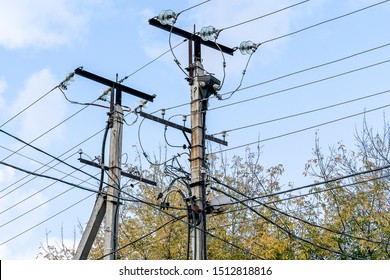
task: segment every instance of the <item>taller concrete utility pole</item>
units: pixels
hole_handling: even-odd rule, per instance
[[[206,222],[206,192],[205,175],[206,171],[205,166],[205,152],[206,124],[205,120],[209,97],[216,92],[221,82],[211,75],[205,75],[201,61],[201,46],[202,44],[228,54],[233,55],[235,50],[221,45],[217,45],[215,42],[205,41],[199,36],[188,32],[167,24],[163,24],[155,18],[149,20],[149,23],[154,26],[183,37],[189,40],[189,75],[188,80],[191,86],[191,145],[190,158],[191,180],[190,185],[194,199],[194,205],[195,209],[191,209],[194,222],[193,239],[193,260],[207,260],[207,248],[206,235],[207,231]],[[194,57],[194,63],[192,62]]]

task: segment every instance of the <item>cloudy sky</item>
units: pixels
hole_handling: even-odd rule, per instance
[[[268,167],[283,163],[286,172],[281,179],[284,186],[291,182],[296,186],[312,181],[302,176],[305,162],[311,158],[316,132],[324,151],[341,141],[349,147],[354,148],[354,133],[361,128],[364,115],[374,129],[380,130],[388,113],[390,41],[389,29],[390,1],[370,0],[312,0],[284,9],[302,1],[244,0],[212,0],[200,6],[180,14],[175,26],[190,31],[211,25],[221,31],[217,42],[233,48],[248,40],[261,45],[252,56],[247,67],[249,56],[236,51],[234,56],[222,55],[219,51],[203,47],[202,54],[204,68],[224,83],[220,93],[226,97],[239,86],[244,68],[246,69],[241,88],[226,100],[211,99],[207,120],[207,133],[221,137],[221,131],[227,131],[228,147],[220,147],[212,143],[208,144],[208,150],[230,158],[234,155],[244,155],[248,147],[254,150],[261,145],[261,164]],[[170,42],[180,67],[169,50],[169,33],[148,25],[148,20],[163,10],[170,9],[178,13],[203,1],[177,0],[162,1],[44,0],[0,0],[0,129],[25,141],[91,174],[97,174],[99,170],[83,166],[78,162],[79,150],[92,159],[100,153],[107,108],[71,104],[58,89],[52,90],[71,72],[81,65],[86,70],[111,79],[129,77],[123,84],[158,97],[143,110],[160,116],[160,109],[167,109],[165,118],[181,124],[182,116],[189,114],[190,91],[181,68],[188,67],[187,44],[179,37],[172,35]],[[95,199],[94,195],[48,179],[33,177],[12,168],[0,165],[0,259],[35,259],[47,236],[51,242],[59,242],[62,233],[66,243],[72,244],[75,230],[79,239],[78,225],[87,222]],[[28,147],[4,133],[0,133],[0,161],[32,171],[79,183],[88,179],[84,174],[73,170],[44,154]],[[166,146],[163,126],[145,120],[138,136],[140,120],[130,113],[126,118],[123,152],[125,163],[138,165],[137,154],[142,146],[149,155],[158,155],[160,148]],[[66,92],[68,99],[82,103],[89,103],[97,99],[106,88],[76,75]],[[180,132],[167,129],[167,139],[171,145],[184,145],[186,141]],[[134,109],[140,103],[137,98],[126,95],[123,104]],[[97,188],[97,181],[92,179],[82,183],[86,187]],[[183,151],[178,148],[167,148],[168,157]],[[322,108],[345,103],[328,109]],[[108,106],[102,100],[99,105]]]

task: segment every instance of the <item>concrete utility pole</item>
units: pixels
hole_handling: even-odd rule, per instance
[[[110,137],[110,144],[109,167],[97,165],[103,171],[108,170],[109,175],[107,187],[99,193],[91,215],[76,252],[74,259],[87,259],[91,248],[98,232],[100,226],[105,216],[104,231],[104,260],[116,260],[117,238],[119,214],[120,190],[120,182],[121,176],[125,174],[121,169],[123,126],[122,91],[137,96],[148,101],[153,101],[155,96],[149,95],[125,86],[117,82],[112,81],[83,70],[83,68],[77,68],[74,73],[79,75],[105,85],[111,87],[110,122],[109,120],[111,130]],[[127,174],[130,178],[135,178],[135,175]],[[96,166],[94,163],[85,162],[85,163]],[[155,183],[148,180],[140,180],[141,181]]]
[[[191,150],[190,157],[191,179],[190,187],[192,188],[192,193],[194,197],[196,218],[196,227],[194,228],[193,245],[193,260],[207,260],[206,223],[206,184],[205,179],[206,171],[205,160],[206,154],[205,149],[206,117],[206,113],[208,106],[208,100],[211,95],[215,94],[221,82],[212,75],[205,75],[201,62],[199,57],[195,57],[195,64],[189,67],[194,67],[192,72],[194,76],[189,78],[194,80],[191,84]]]
[[[205,143],[204,139],[205,131],[205,113],[207,109],[207,101],[204,101],[201,94],[200,86],[198,77],[204,75],[201,63],[197,61],[193,69],[194,79],[191,88],[191,150],[190,157],[191,183],[192,193],[195,198],[195,210],[197,214],[196,225],[193,234],[193,260],[202,260],[207,259],[206,242],[206,225],[205,202],[206,198],[205,191],[205,178],[204,159],[205,155],[204,148]]]
[[[206,234],[207,230],[206,223],[206,192],[205,175],[206,171],[205,166],[205,145],[206,131],[205,120],[208,103],[208,98],[215,93],[221,82],[211,75],[205,75],[201,61],[201,44],[228,54],[233,55],[235,49],[229,48],[222,45],[218,45],[214,42],[203,40],[200,36],[175,27],[168,24],[163,24],[155,18],[149,20],[149,24],[185,38],[189,40],[189,75],[188,80],[191,86],[191,149],[190,156],[191,182],[190,184],[194,198],[195,209],[192,212],[194,222],[193,241],[193,260],[207,260],[207,249]],[[196,62],[192,63],[194,57]]]
[[[112,114],[112,125],[110,139],[109,167],[108,184],[106,201],[106,214],[104,230],[104,260],[112,260],[116,259],[117,237],[117,227],[119,219],[120,186],[121,172],[122,142],[123,130],[123,112],[120,104],[115,104]]]

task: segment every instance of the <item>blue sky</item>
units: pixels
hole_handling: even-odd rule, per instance
[[[132,74],[124,83],[129,86],[158,97],[144,109],[147,113],[157,112],[161,109],[184,105],[166,111],[166,118],[181,124],[182,115],[188,114],[190,93],[184,74],[179,68],[170,52],[136,73],[132,73],[169,50],[168,33],[149,25],[148,19],[167,9],[179,12],[203,1],[169,1],[37,0],[33,2],[25,0],[1,0],[0,5],[0,126],[61,82],[66,74],[81,66],[86,70],[113,80]],[[238,47],[243,40],[262,43],[250,60],[242,86],[230,99],[221,101],[212,98],[207,118],[208,135],[320,108],[389,90],[390,52],[389,18],[390,2],[385,3],[277,40],[269,40],[360,9],[382,1],[360,0],[313,0],[255,21],[222,31],[217,42],[230,47]],[[60,240],[62,227],[65,240],[72,244],[74,229],[88,220],[95,196],[80,190],[68,190],[68,186],[40,178],[27,177],[21,172],[0,165],[0,259],[34,259],[48,231],[51,242]],[[79,149],[92,158],[100,154],[102,133],[79,145],[83,141],[104,128],[107,110],[96,106],[84,107],[68,103],[59,90],[55,90],[0,128],[28,142],[42,136],[32,144],[58,157],[69,150],[61,159],[74,166],[81,167],[77,159]],[[292,181],[297,186],[313,180],[302,176],[305,163],[311,156],[317,131],[323,151],[340,141],[354,149],[354,133],[362,127],[363,114],[355,117],[260,143],[262,147],[261,164],[267,168],[282,163],[286,171],[280,181],[285,185]],[[229,159],[234,155],[244,155],[246,144],[268,139],[388,105],[388,92],[377,96],[333,108],[228,133],[229,150],[225,154]],[[210,25],[222,29],[273,12],[301,1],[242,0],[236,1],[213,0],[181,14],[175,26],[190,31]],[[50,162],[50,158],[28,147],[6,158],[23,145],[4,134],[0,134],[0,160],[33,171]],[[92,102],[104,91],[105,87],[76,76],[66,92],[68,98],[80,102]],[[231,57],[225,54],[226,76],[221,95],[237,88],[249,56],[244,56],[238,51]],[[162,125],[144,120],[141,132],[142,147],[151,155],[157,154],[165,144]],[[138,134],[140,119],[133,125],[124,127],[124,148],[128,163],[136,163],[137,153],[140,149]],[[206,70],[222,81],[224,73],[222,53],[203,47],[203,64]],[[389,108],[383,108],[366,114],[367,122],[379,131]],[[187,43],[175,47],[174,52],[182,67],[187,67]],[[279,79],[275,79],[295,72],[369,50],[376,49],[332,64]],[[171,144],[182,145],[186,142],[180,132],[169,129],[167,135]],[[59,178],[72,171],[60,163],[55,170],[45,173]],[[124,95],[124,105],[134,109],[139,103],[139,99]],[[78,172],[65,179],[77,183],[87,178]],[[182,149],[168,148],[168,157],[183,151]],[[172,35],[171,46],[179,44],[183,39]],[[351,71],[353,72],[305,86],[300,86]],[[86,166],[85,171],[96,175],[99,170]],[[92,180],[82,185],[94,188],[98,183]],[[225,148],[211,144],[208,150],[217,151]],[[41,135],[72,115],[68,120],[46,134]],[[137,118],[131,113],[126,120],[130,124]],[[50,217],[68,208],[58,216]],[[256,144],[249,147],[256,150]]]

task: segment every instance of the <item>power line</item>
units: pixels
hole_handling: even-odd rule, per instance
[[[108,254],[106,254],[98,258],[97,260],[100,260],[110,255],[115,253],[115,254],[132,245],[152,235],[172,223],[179,221],[185,217],[187,216],[182,216],[180,217],[174,218],[165,223],[158,227],[154,230],[124,245],[119,248],[116,249],[115,252],[112,252]]]
[[[390,90],[386,90],[384,91],[383,91],[353,99],[338,103],[319,108],[306,111],[274,119],[243,126],[238,127],[221,131],[222,132],[212,134],[210,135],[226,134],[226,133],[240,130],[250,128],[257,126],[266,124],[283,120],[300,116],[320,111],[332,108],[362,100],[369,98],[370,98],[384,94],[390,92]]]
[[[56,86],[50,90],[33,102],[16,114],[1,125],[0,124],[0,128],[1,128],[10,122],[17,117],[30,108],[41,100],[52,92],[60,86],[58,85]]]
[[[26,146],[28,146],[32,148],[37,151],[38,151],[54,159],[71,168],[80,172],[96,180],[98,180],[97,178],[86,172],[78,168],[73,166],[74,165],[69,164],[57,157],[52,155],[45,151],[32,145],[17,137],[1,129],[0,128],[0,132],[22,143]],[[9,158],[10,156],[6,157]]]
[[[75,73],[71,73],[60,83],[47,92],[37,99],[23,109],[5,122],[1,125],[0,124],[0,128],[1,128],[14,119],[30,108],[48,95],[56,89],[59,88],[59,89],[62,87],[66,87],[67,83],[71,80],[74,74]]]
[[[258,196],[250,199],[250,200],[257,199],[255,200],[267,198],[284,194],[290,193],[292,192],[310,188],[322,185],[324,185],[351,178],[358,176],[364,175],[380,171],[390,168],[390,164],[385,166],[379,167],[374,169],[362,171],[331,179],[324,181],[318,182],[287,190],[261,196]],[[370,180],[365,181],[362,181],[346,185],[338,186],[334,187],[337,188],[341,188],[350,186],[363,183],[370,181]],[[282,200],[276,200],[278,201],[273,201],[269,203],[279,202]],[[390,176],[390,175],[387,175],[380,178],[385,178]],[[244,202],[250,201],[248,200],[241,200]],[[370,179],[374,181],[376,179]]]
[[[269,13],[264,15],[259,16],[255,18],[238,23],[224,28],[218,30],[218,33],[222,31],[237,27],[238,26],[246,24],[266,17],[286,10],[294,7],[305,3],[310,1],[311,0],[306,0],[301,2],[300,2],[283,8]]]
[[[104,129],[102,129],[95,133],[90,136],[74,146],[69,149],[61,154],[62,155],[58,156],[59,158],[65,155],[74,149],[88,141],[97,135],[101,133]],[[0,193],[8,189],[17,183],[31,175],[29,173],[28,175],[17,181],[8,186],[0,191]],[[51,163],[55,161],[55,159],[52,160],[43,166],[35,170],[34,172],[37,172],[44,167],[48,166]],[[52,169],[52,166],[45,171],[42,173],[44,173]],[[64,159],[66,160],[72,156],[74,155],[74,154]],[[55,165],[53,166],[56,166],[61,163],[60,162]],[[5,196],[5,195],[1,197],[0,198],[1,198]]]
[[[149,62],[143,66],[134,71],[130,74],[121,79],[118,83],[122,83],[127,79],[145,68],[159,59],[168,53],[171,52],[171,49],[175,49],[176,48],[188,40],[186,39],[171,48],[165,52],[158,56],[154,59]]]
[[[15,207],[25,201],[31,198],[49,188],[57,182],[53,182],[53,183],[39,190],[25,198],[17,202],[16,202],[10,207],[0,212],[0,214],[2,214],[7,211]],[[20,185],[19,187],[15,188],[7,193],[0,197],[0,199],[2,199],[17,190],[29,183],[35,179],[39,177],[37,176],[34,177],[28,181]],[[67,177],[76,172],[75,170],[67,175],[61,178],[62,179],[66,178]],[[81,181],[83,181],[81,179],[74,177],[77,179]],[[43,174],[49,170],[45,170],[47,171],[40,173]],[[30,175],[29,173],[27,176],[23,178],[23,179]],[[32,171],[35,172],[37,171]]]
[[[261,259],[261,257],[248,251],[249,250],[244,249],[239,246],[234,244],[215,235],[207,231],[208,230],[198,229],[201,231],[212,237],[217,239],[245,252],[257,258]],[[124,194],[128,195],[130,197],[134,198],[140,202],[158,211],[171,217],[175,219],[177,219],[177,217],[170,213],[166,211],[162,210],[160,205],[155,205],[155,204],[144,201],[141,200],[135,197],[128,193],[124,192]],[[179,221],[188,225],[193,226],[193,225],[185,221],[181,220]],[[124,200],[123,197],[122,200]],[[187,210],[185,209],[184,209],[182,210]]]
[[[238,89],[238,90],[235,91],[243,91],[248,89],[266,84],[286,78],[292,76],[299,74],[316,69],[333,64],[349,59],[377,50],[390,46],[390,42],[382,45],[375,47],[359,52],[343,57],[330,61],[317,65],[290,73],[281,76],[268,80]],[[163,109],[166,110],[166,111],[179,108],[190,104],[188,103],[184,103],[165,108]],[[234,93],[234,91],[230,91],[222,94],[220,95],[222,96]],[[274,93],[271,93],[271,95],[277,94],[278,92]],[[281,92],[286,91],[291,89],[286,89]],[[162,109],[154,111],[157,112],[161,110]],[[327,78],[331,80],[331,77]],[[344,73],[347,74],[349,73]],[[338,74],[341,75],[343,74]],[[209,97],[212,98],[214,97]]]
[[[259,45],[267,43],[284,38],[313,28],[321,25],[324,24],[340,19],[354,14],[374,7],[385,3],[390,1],[390,0],[385,0],[362,8],[348,13],[344,14],[340,16],[323,21],[313,25],[309,26],[287,34],[270,39],[266,40],[259,44]]]
[[[284,233],[288,236],[298,240],[302,242],[318,248],[322,250],[330,252],[339,255],[354,259],[358,259],[357,257],[352,255],[337,251],[330,248],[323,246],[325,245],[320,245],[299,236],[286,229],[262,214],[260,213],[252,207],[242,202],[242,201],[235,197],[219,189],[212,187],[211,186],[212,189],[221,193],[235,200],[239,203],[246,207],[250,210],[275,227]]]
[[[211,153],[208,154],[212,155],[210,154],[216,154],[241,148],[273,140],[288,136],[299,133],[316,128],[327,125],[344,120],[358,116],[368,113],[372,112],[386,108],[390,106],[390,104],[386,104],[388,105],[381,106],[370,110],[363,111],[363,112],[350,115],[322,123],[308,127],[293,131],[279,135],[261,140],[240,145],[231,148],[225,149]]]
[[[13,222],[24,216],[41,207],[56,199],[61,196],[74,189],[76,187],[72,187],[62,192],[40,204],[27,211],[26,211],[18,216],[13,218],[7,222],[4,223],[0,225],[0,228]],[[7,211],[17,205],[21,203],[21,202],[20,202],[5,210],[0,213],[1,214]],[[51,186],[60,181],[56,181],[49,185],[50,186]],[[84,183],[91,179],[89,178],[79,184]],[[71,174],[67,174],[69,175],[62,177],[61,180],[65,178]],[[34,194],[34,195],[40,192],[42,191],[40,191]],[[33,197],[31,196],[27,197],[29,198]],[[26,199],[22,201],[23,202],[24,201],[28,199]]]
[[[252,198],[237,190],[237,189],[230,186],[221,182],[215,178],[212,178],[215,182],[249,199],[248,202],[253,201],[259,204],[259,205],[278,213],[306,224],[310,226],[318,228],[335,234],[344,236],[358,240],[366,241],[371,243],[383,245],[390,245],[390,243],[388,243],[381,241],[377,241],[365,238],[352,235],[345,232],[342,232],[338,231],[319,225],[315,224],[303,219],[287,213],[276,208],[268,205],[272,203],[264,203]]]
[[[61,214],[72,208],[77,205],[91,197],[93,194],[90,195],[80,200],[66,208],[44,220],[33,226],[14,236],[1,243],[0,246],[1,246],[15,239],[28,232],[42,224]]]
[[[34,162],[44,167],[48,166],[48,164],[43,163],[37,160],[27,156],[23,154],[12,150],[8,148],[1,145],[0,144],[0,148],[1,148],[15,154],[20,156],[24,158]],[[44,172],[42,173],[44,173],[52,169],[53,170],[60,173],[65,174],[69,174],[67,173],[57,168],[54,167],[58,165],[61,163],[57,163],[57,164],[51,167]],[[82,181],[82,179],[72,175],[67,175],[75,179]],[[65,159],[66,160],[78,153],[80,152],[75,152]],[[77,171],[73,171],[75,172],[69,173],[72,174],[76,172]],[[5,195],[3,196],[1,196],[0,199],[4,197]],[[31,181],[31,180],[25,183],[25,184]],[[92,185],[91,182],[90,185]],[[85,166],[81,167],[82,168]],[[33,171],[36,172],[38,171]],[[23,177],[22,179],[24,179]]]
[[[195,5],[194,5],[179,12],[178,15],[180,15],[180,14],[195,8],[207,3],[211,1],[212,0],[208,0],[204,1]]]
[[[0,165],[3,165],[20,171],[32,175],[52,180],[63,183],[64,184],[75,187],[80,189],[98,194],[100,192],[97,190],[95,190],[75,184],[71,182],[66,181],[50,176],[42,174],[40,174],[30,171],[27,170],[8,163],[3,162],[5,161],[0,161]],[[92,178],[96,179],[96,178],[91,175]]]
[[[372,64],[368,65],[348,71],[344,72],[324,78],[309,82],[288,88],[276,91],[270,93],[255,97],[242,100],[232,103],[223,105],[208,109],[208,111],[218,110],[219,109],[240,104],[259,99],[271,96],[285,92],[308,86],[336,78],[354,73],[360,71],[385,64],[390,62],[390,60],[385,60]],[[242,88],[241,90],[244,90],[258,86],[265,83],[261,83]]]

